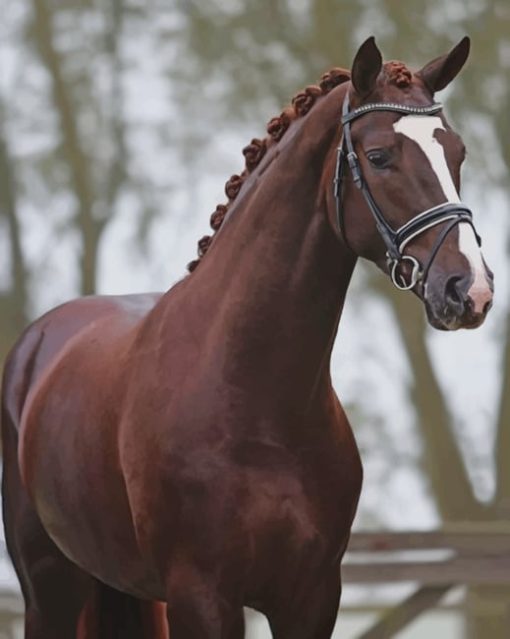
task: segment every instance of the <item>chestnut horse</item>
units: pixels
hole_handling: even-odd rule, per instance
[[[211,221],[217,234],[200,242],[201,259],[191,265],[192,273],[164,294],[85,298],[60,306],[30,325],[14,348],[6,365],[3,390],[4,512],[7,544],[25,596],[27,639],[111,638],[134,639],[167,637],[169,627],[172,639],[241,639],[244,635],[243,605],[265,613],[275,639],[326,639],[332,635],[341,591],[341,565],[362,484],[362,467],[353,434],[330,381],[330,357],[349,281],[358,255],[371,260],[401,288],[410,289],[424,302],[431,325],[444,329],[480,326],[492,302],[492,275],[482,259],[470,212],[458,198],[459,174],[465,151],[459,136],[452,131],[433,96],[457,75],[469,54],[469,39],[414,73],[401,62],[384,63],[372,37],[360,47],[350,72],[335,68],[295,98],[291,106],[268,124],[269,138],[254,141],[245,149],[246,171],[227,182],[228,206],[219,206]]]

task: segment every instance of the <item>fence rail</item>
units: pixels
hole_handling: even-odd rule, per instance
[[[357,532],[352,535],[342,570],[343,582],[361,584],[416,582],[420,585],[412,595],[382,615],[373,627],[361,635],[358,639],[391,639],[420,615],[436,606],[451,588],[461,585],[488,585],[510,587],[510,522],[452,524],[439,531],[421,532]],[[510,619],[510,600],[507,613]]]
[[[420,615],[438,605],[446,593],[456,586],[487,584],[510,588],[510,523],[484,523],[453,524],[437,531],[357,532],[352,534],[345,560],[342,566],[343,583],[366,585],[411,582],[418,584],[416,591],[400,603],[384,611],[378,621],[357,639],[391,639]],[[0,590],[0,639],[13,637],[13,627],[21,620],[23,607],[20,597],[15,591]],[[510,600],[507,612],[510,619]]]

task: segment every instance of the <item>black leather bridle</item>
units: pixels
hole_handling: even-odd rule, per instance
[[[351,133],[351,123],[365,114],[376,111],[388,111],[409,115],[428,116],[437,114],[443,108],[439,102],[426,106],[415,106],[392,103],[368,103],[350,111],[349,95],[347,91],[343,104],[342,115],[343,135],[337,151],[337,160],[333,187],[336,204],[338,228],[345,242],[349,246],[345,231],[345,223],[342,206],[342,195],[346,164],[350,169],[354,183],[361,191],[375,221],[377,229],[385,243],[388,267],[393,284],[401,290],[411,290],[420,280],[424,286],[431,265],[449,232],[460,222],[467,222],[472,226],[479,246],[481,241],[473,225],[471,209],[461,203],[444,203],[420,213],[396,230],[390,226],[374,199],[362,174],[361,166],[353,145]],[[424,268],[414,256],[402,254],[409,242],[428,229],[444,222],[449,222],[437,237],[427,262]],[[402,274],[398,273],[398,268],[405,260],[412,264],[411,279],[407,283]]]

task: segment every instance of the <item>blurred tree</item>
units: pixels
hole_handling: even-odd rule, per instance
[[[489,519],[493,521],[510,520],[510,398],[507,392],[510,382],[510,313],[507,307],[506,330],[502,347],[505,353],[502,364],[502,390],[497,416],[495,444],[495,493],[490,503],[481,503],[477,500],[462,457],[459,443],[452,429],[452,419],[435,373],[427,347],[423,316],[409,297],[399,295],[385,287],[402,329],[403,340],[413,371],[414,383],[411,389],[411,397],[416,408],[417,420],[424,446],[424,465],[438,509],[444,521]],[[510,201],[510,122],[508,116],[510,106],[509,59],[505,53],[510,45],[510,11],[508,5],[498,0],[490,0],[465,6],[456,25],[458,36],[468,33],[472,34],[474,58],[468,70],[455,85],[448,105],[458,122],[464,122],[475,114],[489,121],[493,136],[499,148],[487,148],[487,141],[473,136],[481,127],[462,129],[469,147],[477,149],[476,170],[484,175],[483,188],[488,185],[504,190],[508,205]],[[470,639],[502,639],[507,636],[510,619],[510,592],[508,588],[479,587],[470,589],[467,600],[468,619],[467,630]],[[416,51],[422,49],[424,32],[417,21],[407,23],[405,29],[398,28],[402,13],[400,5],[392,0],[385,0],[384,12],[394,25],[393,33],[398,32],[397,47]],[[421,3],[415,2],[409,7],[416,17],[423,11],[435,16],[441,40],[451,39],[451,23],[441,25],[438,19],[442,9],[439,3],[428,4],[425,10]],[[504,159],[500,171],[494,157]]]
[[[7,229],[8,245],[10,250],[6,256],[10,266],[5,289],[0,292],[0,362],[27,321],[27,271],[22,247],[21,234],[16,201],[15,166],[10,156],[4,129],[0,126],[0,223],[2,227]],[[4,110],[0,102],[0,122],[2,122]]]
[[[32,0],[33,12],[33,27],[37,49],[50,77],[54,107],[58,118],[63,160],[69,169],[69,190],[74,194],[77,203],[74,222],[80,235],[82,244],[79,294],[84,295],[95,293],[97,281],[98,246],[122,179],[124,150],[122,136],[122,125],[119,121],[120,111],[112,112],[109,133],[117,147],[112,159],[108,158],[106,162],[101,156],[100,149],[86,149],[83,139],[84,134],[80,133],[79,118],[83,113],[73,95],[73,87],[89,97],[90,101],[89,108],[100,116],[102,105],[94,102],[91,78],[92,69],[81,68],[81,87],[70,78],[66,78],[64,60],[55,45],[55,32],[51,4],[45,0]],[[112,76],[114,80],[112,95],[113,106],[119,106],[120,78],[117,52],[118,40],[121,29],[122,12],[119,0],[115,0],[111,5],[112,9],[109,16],[111,24],[101,48],[106,51],[113,66]]]

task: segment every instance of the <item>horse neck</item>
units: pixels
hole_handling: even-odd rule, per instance
[[[270,389],[278,388],[281,402],[286,392],[295,403],[296,394],[308,398],[320,379],[329,380],[329,360],[355,258],[337,238],[328,219],[327,201],[331,194],[335,148],[339,133],[339,88],[318,102],[304,120],[295,122],[278,145],[271,150],[265,164],[252,174],[241,192],[234,208],[215,239],[202,263],[190,277],[188,284],[196,299],[202,298],[206,314],[208,349],[214,343],[215,361],[223,361],[222,371],[237,385],[265,385]]]

